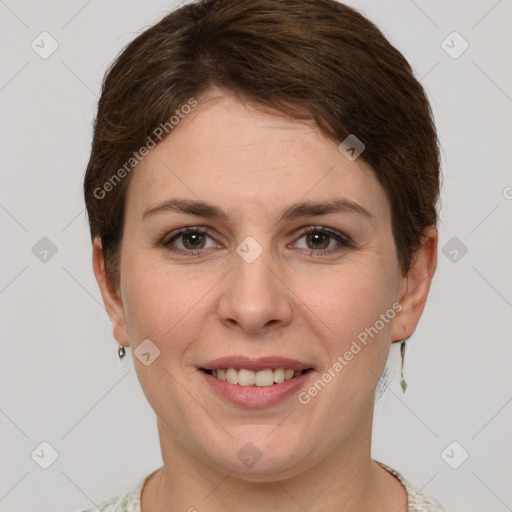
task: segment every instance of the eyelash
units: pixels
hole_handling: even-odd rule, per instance
[[[194,234],[205,235],[212,238],[207,228],[202,228],[194,227],[192,228],[185,228],[179,231],[169,239],[163,242],[163,247],[176,254],[181,254],[189,256],[196,256],[201,254],[204,249],[196,251],[190,250],[173,249],[169,247],[174,241],[187,234]],[[353,248],[353,244],[347,236],[329,228],[315,226],[311,226],[304,229],[300,234],[299,239],[310,233],[319,233],[327,235],[333,238],[344,248]],[[324,250],[318,250],[310,249],[310,255],[316,256],[330,254],[340,251],[341,247],[336,249]],[[307,251],[309,249],[303,249]]]

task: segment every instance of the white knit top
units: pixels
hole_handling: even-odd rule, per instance
[[[127,493],[108,499],[97,507],[91,508],[82,512],[141,512],[140,501],[142,490],[145,483],[154,472],[141,479],[134,489]],[[398,472],[391,468],[381,462],[375,461],[396,477],[401,482],[405,489],[407,494],[409,503],[408,512],[448,512],[441,506],[439,502],[426,496],[420,491],[414,487]]]

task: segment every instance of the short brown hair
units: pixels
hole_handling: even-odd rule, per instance
[[[338,144],[352,133],[366,146],[360,157],[370,165],[386,193],[391,206],[393,235],[403,276],[407,272],[416,251],[421,245],[424,228],[437,225],[436,205],[439,197],[440,163],[438,139],[429,103],[422,87],[405,58],[385,37],[375,25],[355,10],[335,0],[202,0],[173,11],[133,40],[118,56],[105,75],[95,123],[91,154],[84,181],[84,191],[92,238],[101,237],[109,276],[116,285],[119,281],[119,250],[122,237],[126,191],[132,174],[126,164],[135,152],[145,145],[156,128],[166,124],[177,109],[215,87],[229,91],[257,107],[274,110],[296,119],[311,119],[323,133]]]

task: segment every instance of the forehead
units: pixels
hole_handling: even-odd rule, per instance
[[[198,100],[199,104],[176,125],[170,135],[148,153],[136,168],[129,188],[127,202],[128,210],[144,211],[173,197],[187,198],[216,204],[241,219],[245,216],[267,214],[270,218],[284,206],[303,201],[318,201],[336,197],[344,197],[363,206],[377,219],[389,220],[389,208],[384,191],[376,178],[372,169],[360,158],[350,162],[338,149],[336,144],[326,138],[314,124],[291,119],[282,115],[257,110],[231,96],[217,95]]]

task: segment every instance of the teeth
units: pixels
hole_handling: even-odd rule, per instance
[[[274,379],[273,370],[269,369],[264,370],[256,372],[255,374],[254,381],[255,385],[261,387],[270,386],[274,384]]]
[[[282,368],[278,368],[280,369],[276,369],[273,371],[274,381],[276,383],[280,383],[284,381],[285,379],[285,370]]]
[[[253,386],[255,382],[255,372],[250,370],[244,369],[240,369],[238,373],[238,384],[241,386]]]
[[[277,369],[267,369],[256,372],[248,369],[239,369],[229,368],[225,370],[220,369],[216,370],[212,370],[212,375],[220,380],[225,381],[231,384],[237,384],[244,387],[254,386],[261,387],[265,387],[284,382],[285,380],[289,380],[302,374],[303,370],[297,371],[290,369],[279,368]]]
[[[239,375],[238,371],[232,368],[228,368],[225,374],[226,376],[226,381],[232,384],[238,384],[239,376]]]

